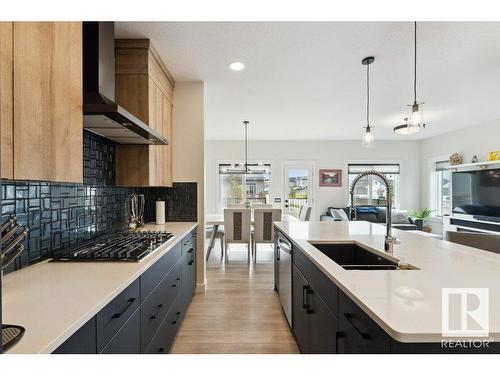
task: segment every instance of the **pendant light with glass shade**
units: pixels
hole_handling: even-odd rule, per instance
[[[374,62],[375,59],[372,55],[363,59],[362,62],[363,65],[366,65],[367,69],[367,81],[366,79],[367,87],[367,96],[366,117],[367,125],[364,127],[365,131],[362,137],[362,143],[363,147],[368,148],[373,147],[374,141],[374,136],[372,130],[375,127],[370,125],[370,88],[369,73],[369,69],[370,65]]]
[[[413,83],[414,99],[413,104],[408,105],[409,109],[407,117],[404,119],[405,123],[401,125],[394,127],[394,133],[401,134],[405,135],[410,134],[414,134],[418,132],[425,127],[424,119],[423,114],[423,103],[417,103],[417,22],[414,22],[414,79]]]

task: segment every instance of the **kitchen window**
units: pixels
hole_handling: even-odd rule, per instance
[[[433,207],[437,216],[443,216],[451,214],[451,174],[449,168],[449,161],[439,161],[434,163],[434,167],[432,173],[433,184],[435,188],[434,197]]]
[[[250,173],[241,173],[243,167],[236,163],[219,164],[219,202],[218,206],[220,211],[233,204],[243,204],[247,203],[254,204],[265,204],[270,202],[269,195],[271,169],[270,164],[248,164]]]
[[[382,207],[386,205],[387,200],[386,196],[387,192],[384,183],[377,176],[369,175],[359,180],[355,188],[354,197],[354,206],[373,206]],[[393,199],[392,204],[393,208],[399,208],[399,180],[400,168],[399,164],[348,164],[348,175],[349,187],[351,186],[354,179],[360,174],[367,171],[374,171],[382,173],[389,181],[393,190]],[[349,204],[350,202],[350,193],[349,195]]]

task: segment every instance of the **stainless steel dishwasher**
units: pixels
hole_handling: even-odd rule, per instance
[[[278,265],[278,292],[282,308],[285,314],[290,327],[292,327],[292,260],[292,245],[290,241],[280,233],[277,239],[277,249],[276,253]]]

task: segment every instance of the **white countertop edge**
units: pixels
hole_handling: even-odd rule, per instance
[[[350,272],[343,269],[343,268],[314,247],[308,240],[301,239],[297,240],[292,237],[287,233],[287,229],[282,226],[289,223],[283,222],[275,222],[276,226],[287,235],[290,240],[297,246],[301,248],[303,253],[339,288],[360,308],[384,330],[390,337],[399,342],[404,343],[439,343],[448,338],[443,336],[441,332],[416,333],[410,332],[401,332],[394,329],[390,326],[368,307],[337,278],[320,263],[325,262],[338,269],[339,272]],[[330,240],[309,240],[315,243],[353,243],[373,252],[374,249],[357,240],[351,240],[341,239],[337,240],[334,239]],[[478,338],[479,340],[486,339],[500,340],[500,333],[490,332],[489,338]],[[389,254],[377,251],[377,255],[391,259],[398,260]],[[420,270],[416,270],[400,271],[403,272],[417,272]],[[461,337],[460,339],[473,339],[475,338]],[[376,271],[379,272],[393,272],[391,271]]]
[[[130,285],[139,277],[153,265],[164,255],[180,242],[180,240],[199,225],[195,222],[189,223],[185,222],[188,226],[181,235],[176,236],[162,245],[148,256],[138,263],[144,263],[142,267],[130,277],[122,282],[115,290],[79,318],[74,324],[70,326],[60,335],[47,344],[47,345],[35,353],[38,354],[50,354],[75,333],[103,308]],[[24,336],[20,341],[7,351],[4,351],[4,354],[29,354],[20,352],[15,348],[24,340]],[[156,224],[146,224],[146,226],[138,230],[153,230],[155,229],[145,229],[148,227],[154,227]],[[49,263],[50,259],[48,259],[33,266],[45,263]]]

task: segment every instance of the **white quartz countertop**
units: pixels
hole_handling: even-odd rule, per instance
[[[394,252],[388,256],[420,268],[416,270],[378,270],[374,271],[346,270],[315,248],[310,242],[319,243],[353,242],[379,253],[383,256],[387,256],[383,249],[385,226],[366,222],[278,222],[277,227],[302,249],[310,260],[314,263],[360,307],[392,337],[400,342],[439,342],[443,339],[442,332],[442,288],[489,288],[489,337],[496,341],[500,340],[500,255],[408,232],[397,230],[392,231],[402,242],[394,246]],[[460,322],[460,309],[452,309],[452,320]]]
[[[166,230],[175,236],[139,262],[54,262],[44,261],[4,276],[2,293],[3,323],[20,325],[27,329],[24,337],[6,353],[49,353],[53,351],[144,272],[183,238],[187,234],[196,227],[196,223],[169,222],[164,225],[147,224],[140,230]]]

